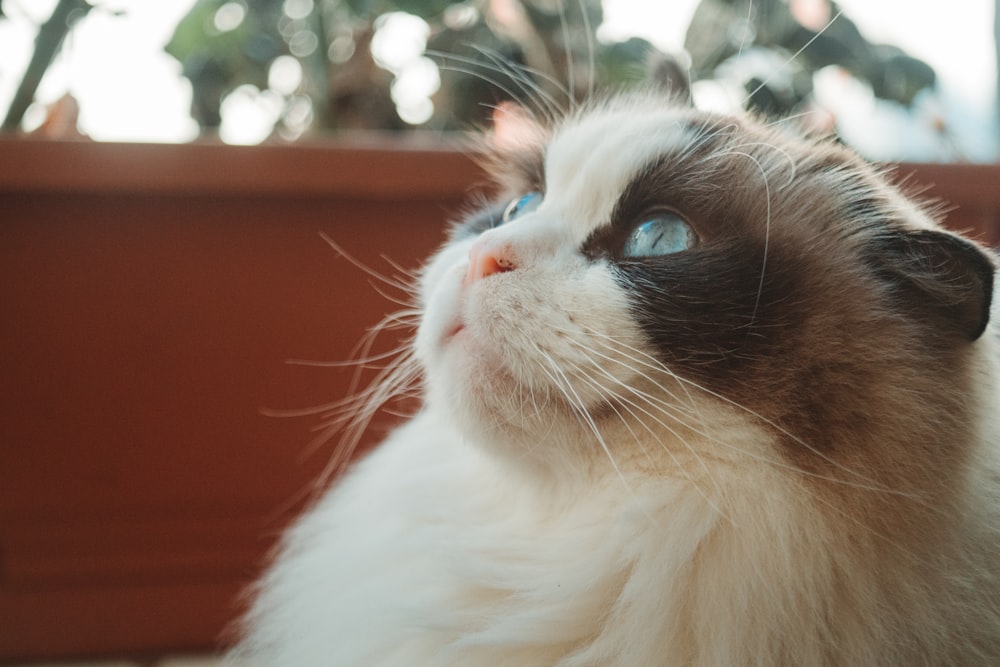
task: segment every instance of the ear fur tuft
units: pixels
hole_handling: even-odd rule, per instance
[[[691,88],[689,63],[685,62],[679,57],[653,50],[649,58],[647,79],[657,89],[665,93],[679,104],[692,107],[693,103]]]

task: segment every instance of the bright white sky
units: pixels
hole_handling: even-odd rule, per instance
[[[174,142],[193,140],[198,128],[188,115],[191,88],[180,76],[180,65],[161,51],[178,20],[190,7],[194,0],[102,0],[72,34],[59,60],[43,81],[38,97],[44,102],[52,102],[69,89],[81,104],[80,129],[97,140]],[[839,0],[839,4],[872,41],[893,43],[928,61],[939,73],[946,109],[958,134],[967,133],[965,155],[980,160],[996,159],[995,116],[996,80],[993,38],[993,0],[962,0],[960,12],[955,3],[936,0]],[[698,0],[672,0],[661,2],[642,0],[605,0],[605,22],[599,35],[616,39],[633,34],[643,36],[665,49],[679,50],[687,22]],[[47,18],[57,0],[6,0],[3,7],[9,18],[0,22],[0,113],[5,111],[30,57],[36,26]],[[252,142],[257,134],[229,127],[229,134],[235,142]],[[873,113],[863,104],[853,104],[854,114],[870,122]],[[240,122],[252,125],[255,119],[244,110]],[[126,15],[117,17],[105,10],[124,10]],[[904,157],[920,159],[920,153]]]
[[[195,138],[198,128],[189,115],[190,87],[180,76],[180,65],[162,51],[179,19],[188,11],[194,0],[100,0],[99,5],[110,10],[126,10],[126,16],[114,17],[110,11],[92,10],[70,35],[60,57],[43,81],[37,96],[42,102],[51,102],[70,90],[81,104],[80,128],[97,140],[153,141],[162,142],[185,141]],[[37,26],[50,16],[57,0],[4,0],[4,9],[9,18],[0,22],[0,110],[5,113],[30,57]]]

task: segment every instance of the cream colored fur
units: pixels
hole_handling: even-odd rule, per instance
[[[911,472],[858,470],[854,459],[805,471],[783,455],[775,423],[698,385],[671,376],[638,328],[609,262],[585,260],[575,249],[610,216],[611,206],[640,163],[698,140],[680,125],[680,115],[645,102],[629,107],[601,106],[558,130],[546,156],[548,190],[539,210],[484,234],[518,251],[517,277],[465,281],[471,238],[450,243],[427,267],[421,286],[423,316],[415,351],[426,372],[427,400],[421,412],[366,458],[294,527],[258,591],[237,656],[259,667],[501,667],[1000,664],[1000,611],[998,497],[996,347],[992,331],[970,345],[954,386],[970,387],[957,401],[978,407],[946,490],[919,495],[881,483],[898,473],[917,488],[936,477],[914,446]],[[857,425],[896,447],[908,444],[907,418],[885,428]],[[605,402],[604,396],[624,394],[628,385],[632,402]],[[776,162],[796,161],[775,148]]]

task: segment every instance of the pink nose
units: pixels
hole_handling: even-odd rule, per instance
[[[469,251],[469,265],[466,276],[466,282],[470,283],[494,274],[514,270],[516,266],[510,245],[506,243],[497,243],[485,238],[477,241]]]

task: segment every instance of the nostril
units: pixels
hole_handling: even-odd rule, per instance
[[[485,240],[480,240],[470,249],[469,258],[469,266],[466,277],[466,282],[473,282],[491,275],[514,270],[516,265],[512,258],[509,245],[492,243]]]
[[[510,269],[505,267],[505,264],[499,259],[484,253],[475,258],[473,270],[476,278],[482,278],[495,273],[499,273]]]

